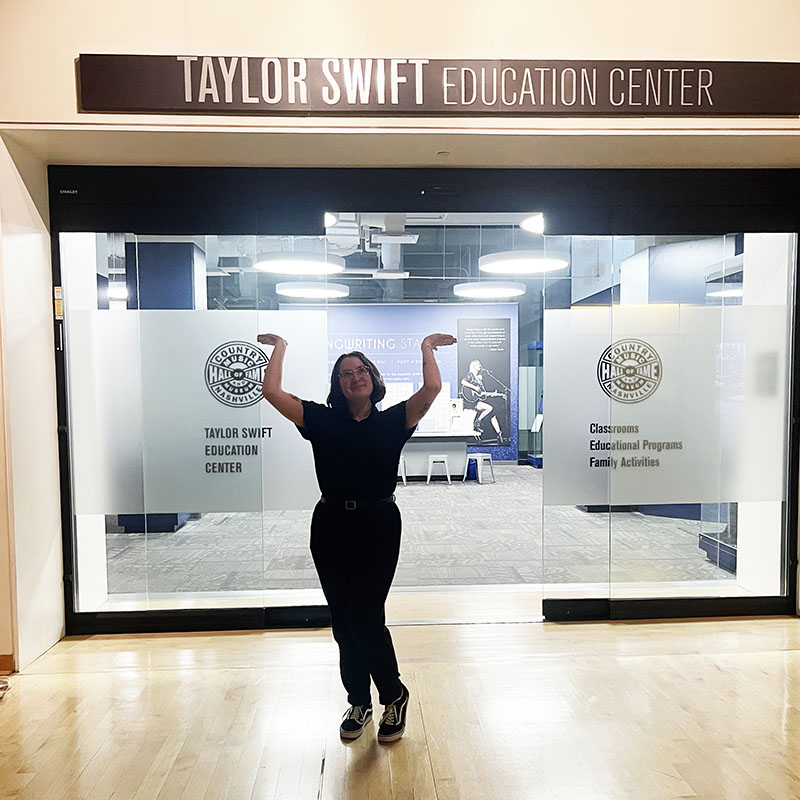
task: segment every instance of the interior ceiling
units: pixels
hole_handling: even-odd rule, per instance
[[[411,271],[411,277],[424,277],[425,272],[436,271],[436,279],[464,277],[464,272],[477,271],[477,257],[493,252],[517,250],[531,250],[570,262],[575,239],[582,244],[581,258],[587,259],[587,247],[610,237],[577,236],[545,236],[523,232],[518,225],[529,214],[511,213],[459,213],[363,214],[342,212],[336,225],[328,228],[326,237],[296,236],[199,235],[181,236],[128,234],[128,241],[149,242],[192,242],[205,254],[207,269],[213,271],[225,261],[242,260],[236,271],[260,273],[254,265],[258,255],[265,252],[323,250],[345,258],[347,266],[343,278],[377,277],[371,273],[381,270],[383,251],[396,248],[401,261],[394,268]],[[635,250],[662,243],[695,240],[701,237],[694,236],[617,236],[614,241],[633,240]],[[370,243],[374,235],[388,230],[412,234],[417,240],[399,245]],[[460,248],[470,260],[455,272],[447,271],[447,260],[453,258]]]
[[[327,228],[326,237],[209,235],[181,236],[130,236],[139,241],[190,241],[205,253],[207,272],[220,275],[219,270],[232,270],[238,273],[259,272],[254,266],[260,254],[278,251],[325,252],[345,259],[346,270],[337,277],[359,280],[378,278],[383,274],[407,271],[411,279],[463,279],[478,276],[477,264],[479,256],[498,251],[529,249],[570,261],[571,238],[566,236],[550,237],[527,233],[518,226],[528,214],[511,213],[367,214],[339,212],[337,223]],[[393,236],[408,237],[402,244],[391,241]],[[389,241],[376,242],[376,237]]]
[[[595,281],[606,275],[604,303],[609,301],[613,276],[625,258],[645,249],[686,242],[691,247],[700,246],[703,239],[719,239],[719,247],[703,250],[701,257],[709,254],[714,257],[692,267],[703,272],[707,282],[723,276],[728,283],[741,276],[742,260],[735,253],[737,237],[657,236],[548,236],[520,231],[521,214],[364,214],[341,212],[337,224],[327,228],[327,236],[339,244],[333,250],[345,259],[346,271],[332,275],[330,281],[346,283],[350,293],[345,300],[323,302],[350,303],[443,303],[462,302],[453,294],[454,283],[478,280],[512,280],[526,283],[526,293],[512,301],[517,304],[522,339],[538,339],[545,309],[571,308],[575,280],[585,301],[590,295]],[[327,246],[326,237],[212,235],[204,236],[159,236],[127,234],[124,238],[132,242],[192,242],[202,254],[207,274],[208,308],[213,309],[273,309],[296,303],[307,305],[310,300],[283,298],[276,293],[276,283],[296,279],[259,270],[255,265],[261,252],[322,250]],[[486,253],[524,249],[563,259],[568,266],[554,273],[523,276],[494,276],[479,271],[478,258]],[[418,240],[404,244],[370,245],[374,231],[391,231],[414,235]],[[402,279],[385,279],[387,247],[395,254],[394,268]],[[339,225],[345,225],[346,235],[336,235]]]
[[[339,243],[332,251],[345,258],[346,271],[331,276],[331,281],[347,283],[351,292],[345,303],[426,302],[454,302],[453,287],[456,282],[485,279],[525,281],[529,291],[518,299],[521,326],[538,322],[546,308],[569,308],[572,301],[573,258],[581,277],[600,276],[610,259],[620,260],[623,256],[651,246],[695,239],[699,237],[616,237],[544,236],[519,230],[522,214],[361,214],[341,212],[337,225],[328,228],[328,238]],[[262,236],[127,236],[131,242],[192,242],[204,255],[209,281],[208,287],[210,308],[273,308],[280,304],[309,302],[276,297],[275,284],[288,279],[283,275],[266,273],[254,267],[260,253],[278,250],[308,250],[327,246],[322,237]],[[487,275],[478,270],[478,258],[488,252],[528,249],[566,260],[568,267],[558,272],[524,278]],[[389,230],[417,235],[418,241],[401,245],[370,245],[371,233]],[[403,280],[382,279],[387,272],[386,253],[387,248],[397,257],[393,268],[405,275]],[[335,235],[342,224],[346,229],[346,236]]]
[[[340,212],[337,224],[327,229],[327,240],[319,237],[210,235],[206,236],[128,236],[129,240],[141,242],[192,242],[205,256],[211,304],[224,302],[226,308],[272,307],[276,302],[274,283],[287,280],[286,276],[264,273],[254,267],[259,253],[281,250],[305,250],[328,247],[328,251],[345,258],[346,272],[331,276],[331,280],[346,282],[350,288],[349,302],[454,302],[453,286],[456,282],[495,277],[478,272],[479,255],[500,250],[533,249],[570,261],[572,237],[545,237],[520,231],[519,224],[527,214],[448,214],[364,214]],[[548,286],[551,307],[569,304],[569,268],[559,275],[534,278],[528,296],[518,299],[522,320],[534,320],[539,314],[542,287]],[[416,243],[400,244],[371,244],[372,234],[387,231],[410,233],[418,237]],[[401,280],[385,280],[380,277],[388,271],[404,272],[408,277]]]

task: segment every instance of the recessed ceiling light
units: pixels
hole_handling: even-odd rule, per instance
[[[526,290],[525,284],[517,282],[483,281],[455,284],[453,291],[456,296],[477,299],[494,299],[515,297],[525,294]]]
[[[518,275],[525,274],[539,274],[561,270],[568,266],[568,262],[564,259],[545,257],[538,251],[523,250],[494,253],[479,257],[479,269],[483,272],[498,274]]]
[[[276,293],[280,295],[295,298],[318,299],[328,299],[341,298],[349,296],[349,287],[343,284],[338,283],[318,282],[286,282],[276,284]]]
[[[708,291],[706,294],[707,297],[717,297],[721,298],[738,297],[743,297],[743,288],[729,288],[727,289]]]
[[[277,251],[258,255],[255,268],[263,272],[292,275],[321,275],[338,273],[344,270],[345,262],[343,258],[331,254],[295,251]]]
[[[524,230],[531,233],[542,234],[544,231],[544,226],[545,222],[543,213],[536,213],[527,217],[521,221],[519,227]]]

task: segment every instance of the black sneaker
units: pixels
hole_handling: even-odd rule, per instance
[[[402,693],[399,699],[386,706],[382,716],[378,732],[378,741],[381,743],[388,743],[396,740],[403,736],[405,730],[407,709],[409,698],[409,690],[404,686],[402,686]]]
[[[342,722],[340,726],[340,736],[345,739],[356,739],[361,735],[365,726],[372,719],[372,704],[364,706],[351,706],[345,714]]]

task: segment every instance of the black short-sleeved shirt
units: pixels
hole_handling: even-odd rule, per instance
[[[339,411],[314,402],[303,400],[304,424],[298,428],[302,436],[310,441],[313,449],[316,473],[322,496],[328,499],[347,500],[376,499],[391,496],[396,487],[399,458],[402,448],[415,429],[406,427],[406,405],[405,401],[380,412],[374,405],[370,415],[362,421],[355,421],[347,410]]]

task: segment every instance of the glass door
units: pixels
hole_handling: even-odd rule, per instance
[[[581,599],[605,602],[609,596],[610,538],[609,478],[613,455],[607,447],[612,419],[611,398],[601,389],[605,376],[598,372],[598,362],[612,337],[612,296],[617,276],[614,243],[611,237],[566,237],[570,254],[569,276],[543,278],[543,356],[544,364],[542,438],[543,442],[542,547],[544,598],[551,601]],[[559,245],[558,239],[547,237],[550,248]]]
[[[613,310],[612,419],[616,429],[629,428],[636,432],[619,437],[619,444],[636,448],[619,454],[616,468],[611,471],[611,503],[620,511],[611,518],[611,597],[617,599],[779,596],[785,592],[785,512],[789,401],[789,345],[793,269],[796,261],[794,234],[732,234],[701,238],[665,238],[642,243],[635,254],[621,263],[620,297]]]
[[[701,237],[572,237],[570,297],[559,296],[549,280],[544,282],[544,411],[543,552],[545,600],[570,598],[618,600],[732,597],[778,597],[786,592],[786,522],[791,314],[796,241],[794,234],[733,234]],[[587,614],[610,614],[600,604]]]

